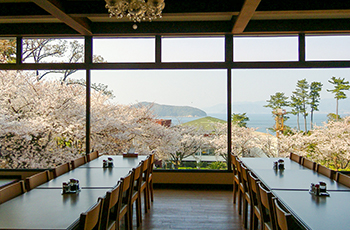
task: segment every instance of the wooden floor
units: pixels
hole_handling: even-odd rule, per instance
[[[153,204],[149,213],[145,215],[143,213],[143,221],[142,226],[136,228],[134,223],[134,229],[151,230],[182,229],[187,229],[222,230],[243,229],[241,219],[237,212],[237,208],[232,205],[232,191],[226,190],[208,190],[202,189],[198,190],[188,189],[171,189],[157,188],[155,191]]]

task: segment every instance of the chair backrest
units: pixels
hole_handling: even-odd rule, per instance
[[[316,166],[316,163],[304,157],[302,159],[302,164],[303,166],[308,168],[312,170],[315,170]]]
[[[85,212],[81,213],[80,217],[79,228],[79,229],[84,230],[91,230],[95,228],[100,230],[101,213],[104,199],[100,197],[96,203]]]
[[[232,152],[231,154],[231,164],[234,175],[237,175],[237,169],[236,165],[237,159],[236,154],[235,156]]]
[[[331,179],[335,179],[335,172],[332,170],[322,165],[318,164],[316,166],[316,170],[317,172],[326,176],[330,178]]]
[[[264,229],[268,228],[275,229],[276,223],[275,214],[273,204],[273,196],[272,192],[268,190],[268,189],[263,183],[259,183],[259,192],[261,204],[261,209],[263,218],[262,218],[264,221],[264,226],[267,226]]]
[[[253,204],[259,207],[259,210],[261,210],[260,205],[261,201],[260,203],[259,186],[259,184],[260,182],[256,175],[253,172],[249,171],[248,174],[248,182],[251,195],[251,198],[254,203]]]
[[[142,176],[142,181],[147,182],[149,177],[149,173],[148,175],[149,170],[147,169],[149,169],[149,165],[150,157],[147,157],[144,161],[143,159],[141,171],[143,172],[141,172]]]
[[[152,174],[153,170],[154,162],[155,162],[155,158],[154,154],[155,153],[149,155],[149,174]]]
[[[274,205],[276,217],[277,225],[281,230],[288,230],[291,225],[292,217],[291,215],[275,197],[274,201]]]
[[[132,188],[132,184],[134,172],[132,171],[130,171],[126,176],[121,178],[121,183],[120,196],[121,202],[118,203],[119,207],[118,208],[120,211],[120,213],[125,214],[123,213],[127,211],[123,211],[123,205],[127,205],[130,203]],[[119,217],[119,218],[120,219],[122,216]]]
[[[72,169],[74,169],[86,163],[86,157],[84,156],[81,157],[71,161],[72,167]]]
[[[141,175],[142,169],[142,165],[143,167],[142,163],[144,162],[140,162],[140,163],[137,167],[132,169],[133,171],[133,178],[132,182],[133,188],[132,190],[133,194],[140,191],[141,184],[142,180],[142,173]]]
[[[4,187],[5,188],[0,189],[0,204],[5,202],[24,193],[26,191],[25,188],[24,182],[22,179],[21,181],[13,183],[9,185]]]
[[[49,181],[50,179],[50,173],[47,169],[46,171],[38,173],[30,177],[26,178],[26,187],[27,191],[28,191],[44,183]]]
[[[54,178],[55,178],[61,175],[70,171],[70,164],[68,163],[64,163],[66,164],[63,164],[54,168],[53,172]]]
[[[116,212],[116,219],[117,221],[116,226],[118,227],[123,217],[125,216],[125,229],[129,229],[131,225],[130,220],[131,222],[133,220],[129,218],[129,206],[131,198],[133,176],[134,174],[132,170],[125,176],[120,179],[121,183],[120,193],[119,198],[120,200],[117,207],[118,212]]]
[[[120,201],[120,190],[122,186],[122,184],[120,180],[115,187],[111,190],[106,192],[106,197],[104,201],[102,213],[101,224],[101,228],[102,230],[106,229],[110,229],[111,226],[116,225],[117,221],[117,214],[120,210],[118,208],[118,201]]]
[[[300,164],[301,164],[302,157],[296,154],[291,152],[290,154],[290,158],[291,160],[296,162]]]
[[[244,163],[240,163],[241,167],[240,166],[241,170],[241,172],[242,182],[244,187],[245,193],[246,191],[249,195],[249,186],[248,177],[249,169],[244,165],[242,164]]]
[[[350,187],[350,178],[349,176],[339,172],[337,172],[336,177],[336,181],[348,187]]]
[[[89,162],[99,157],[99,155],[98,151],[94,151],[88,154],[87,155],[87,161]]]

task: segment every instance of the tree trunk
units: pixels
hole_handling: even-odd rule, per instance
[[[297,113],[297,128],[299,132],[300,130],[300,126],[299,117],[299,113]]]
[[[312,131],[313,127],[313,109],[311,109],[310,114],[311,119],[310,124],[310,128]]]
[[[307,124],[306,115],[304,115],[304,124],[305,132],[307,132]]]
[[[338,99],[336,99],[336,121],[338,121]]]

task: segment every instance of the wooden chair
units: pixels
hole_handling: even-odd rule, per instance
[[[101,222],[101,230],[106,230],[119,229],[119,222],[117,219],[119,211],[118,208],[118,203],[121,199],[120,198],[120,194],[121,196],[120,190],[122,186],[122,182],[120,180],[117,185],[111,190],[107,191],[103,206]]]
[[[129,207],[131,196],[132,191],[133,171],[130,171],[127,176],[121,178],[121,181],[122,185],[120,190],[120,194],[119,199],[120,197],[120,202],[118,202],[118,207],[119,213],[115,214],[117,215],[117,222],[118,228],[123,217],[125,217],[125,229],[130,230],[131,228],[131,223],[132,219],[130,219],[129,211]]]
[[[239,185],[240,181],[239,176],[236,165],[237,165],[238,161],[237,156],[231,153],[231,165],[233,172],[233,202],[235,205],[236,201],[236,196],[239,190]]]
[[[30,177],[26,178],[26,187],[27,191],[29,191],[34,188],[44,183],[49,181],[50,179],[50,174],[49,170],[46,170],[46,171],[38,173]]]
[[[150,156],[148,156],[143,162],[141,171],[142,177],[140,191],[141,194],[143,191],[144,197],[144,207],[145,213],[147,213],[150,206],[150,199],[148,191],[149,191],[148,187],[148,183],[149,173],[148,174],[149,166]]]
[[[260,181],[254,173],[250,171],[248,174],[249,190],[250,190],[251,204],[250,211],[251,209],[250,222],[251,229],[258,229],[258,224],[260,221],[260,229],[263,230],[263,226],[262,223],[263,223],[261,211],[261,204],[259,190],[259,185]]]
[[[136,203],[136,213],[137,223],[137,227],[139,227],[142,221],[141,206],[141,193],[142,173],[141,175],[142,169],[142,162],[140,162],[140,163],[137,167],[132,169],[133,173],[133,178],[131,183],[132,187],[131,194],[130,203],[128,204],[129,208],[130,222],[130,228],[132,229],[133,209],[133,204]]]
[[[273,194],[269,190],[263,183],[259,183],[259,192],[261,204],[262,224],[262,229],[267,230],[277,230],[276,226],[276,222],[274,209],[273,202]]]
[[[302,157],[298,155],[291,152],[290,155],[290,159],[293,161],[298,162],[296,163],[301,164]]]
[[[100,197],[96,203],[85,212],[81,213],[80,218],[79,225],[79,229],[84,230],[100,229],[101,216],[103,204],[104,199]]]
[[[151,202],[149,202],[149,206],[152,201],[153,203],[154,198],[153,191],[153,170],[155,158],[154,157],[154,153],[150,155],[149,165],[148,174],[149,172],[148,179],[148,192],[149,190],[148,194],[150,194],[150,198]],[[151,206],[147,207],[150,208],[150,207]]]
[[[277,227],[282,230],[295,229],[290,226],[294,225],[292,223],[292,216],[286,209],[278,200],[277,198],[274,198],[274,208],[276,216]]]
[[[1,189],[0,190],[0,204],[5,202],[24,193],[26,191],[25,189],[25,185],[23,180],[21,180],[21,181],[13,183]]]
[[[316,163],[308,159],[303,157],[302,160],[302,164],[303,166],[308,168],[312,170],[315,170],[316,166]]]
[[[316,166],[316,171],[321,174],[326,176],[329,177],[329,178],[334,180],[335,178],[335,172],[332,170],[322,165],[318,164]]]
[[[99,155],[98,151],[94,151],[92,152],[87,155],[87,162],[89,162],[99,157]]]
[[[70,171],[70,164],[68,163],[64,163],[66,164],[63,164],[54,168],[53,172],[54,178],[55,178],[61,175]]]
[[[234,162],[236,166],[239,181],[238,188],[238,212],[240,216],[242,213],[242,203],[243,199],[244,189],[242,178],[242,177],[241,173],[242,175],[241,161],[239,161],[236,157],[236,161]]]
[[[339,172],[337,172],[336,177],[336,181],[348,187],[350,187],[350,178],[349,176]]]
[[[240,163],[241,167],[241,174],[243,189],[243,223],[245,228],[248,228],[248,208],[249,204],[251,207],[252,203],[251,197],[250,193],[249,188],[248,176],[249,170],[242,164],[244,163]],[[252,214],[250,211],[250,216],[252,216]]]
[[[86,163],[86,157],[84,156],[81,157],[71,161],[72,169],[74,169]]]

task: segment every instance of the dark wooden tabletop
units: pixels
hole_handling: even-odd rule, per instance
[[[81,188],[111,188],[115,186],[121,177],[126,176],[131,169],[131,168],[127,167],[121,168],[97,168],[91,167],[93,168],[83,168],[79,167],[54,179],[37,187],[38,189],[55,188],[62,188],[62,182],[69,182],[70,178],[79,179],[79,184]]]
[[[286,170],[300,170],[309,169],[307,168],[302,166],[296,162],[291,160],[288,158],[270,158],[264,157],[266,158],[240,158],[240,159],[248,168],[253,170],[258,169],[273,169],[273,163],[278,160],[281,159],[285,160],[284,161],[284,165]]]
[[[321,181],[326,182],[327,186],[327,190],[345,190],[350,191],[350,188],[339,183],[323,175],[318,173],[311,170],[285,170],[263,169],[255,169],[254,172],[264,184],[268,186],[271,190],[276,189],[299,190],[309,190],[311,183],[317,184]]]
[[[126,158],[122,156],[113,156],[115,167],[111,168],[102,168],[102,161],[111,156],[101,156],[85,165],[81,166],[50,181],[41,185],[34,189],[8,201],[0,205],[0,229],[70,229],[77,226],[81,213],[85,211],[95,203],[99,197],[105,196],[106,192],[117,184],[120,178],[126,175],[132,168],[137,166],[147,156],[142,156],[135,158]],[[62,195],[62,182],[68,182],[72,177],[79,180],[81,191],[76,194],[66,194]]]
[[[78,167],[81,168],[87,168],[96,167],[101,168],[103,165],[103,160],[107,160],[107,158],[111,157],[113,160],[113,166],[116,167],[129,167],[130,169],[136,167],[139,163],[141,161],[145,159],[146,159],[147,156],[145,155],[140,155],[137,157],[124,157],[121,155],[103,155],[81,166]]]
[[[69,229],[79,221],[80,213],[85,211],[97,201],[98,197],[103,197],[107,190],[105,189],[83,189],[79,194],[69,194],[61,195],[61,189],[34,189],[30,191],[10,200],[0,205],[0,229]]]
[[[274,195],[278,197],[281,202],[285,205],[299,222],[303,224],[306,229],[323,230],[349,229],[349,223],[350,223],[348,215],[346,214],[349,210],[350,192],[346,191],[330,191],[330,197],[320,197],[312,195],[307,191],[276,190],[273,190]]]

